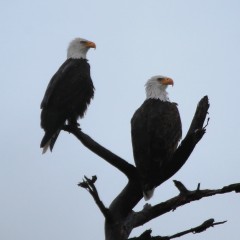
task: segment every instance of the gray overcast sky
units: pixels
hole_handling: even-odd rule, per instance
[[[123,175],[85,148],[72,135],[62,132],[53,152],[42,155],[39,146],[43,133],[40,127],[40,103],[49,80],[66,58],[66,49],[69,41],[78,36],[94,41],[97,45],[96,51],[90,50],[88,56],[97,93],[85,117],[81,122],[82,129],[100,143],[133,164],[130,134],[130,120],[133,113],[145,99],[144,84],[149,77],[158,74],[167,75],[175,80],[174,88],[169,88],[170,99],[178,103],[185,135],[198,102],[205,95],[209,95],[211,106],[209,112],[211,118],[207,133],[197,147],[184,167],[172,178],[182,181],[188,188],[194,189],[200,181],[202,188],[216,188],[239,181],[240,157],[239,139],[240,135],[239,93],[240,49],[240,4],[239,0],[165,1],[161,0],[141,1],[80,0],[48,1],[18,0],[6,1],[1,0],[0,5],[0,60],[1,92],[0,99],[1,117],[0,138],[1,150],[0,173],[0,239],[13,240],[47,240],[104,239],[104,219],[87,192],[78,188],[77,183],[85,176],[98,175],[97,187],[104,203],[109,204],[126,183],[126,179]],[[240,205],[239,196],[235,194],[228,194],[195,202],[155,220],[133,232],[134,236],[151,227],[154,235],[167,235],[195,226],[212,216],[216,221],[229,220],[226,224],[212,228],[202,234],[186,236],[182,239],[223,239],[240,240],[239,223]],[[170,179],[156,190],[151,204],[157,203],[179,194]],[[141,209],[144,204],[142,200],[136,209]]]

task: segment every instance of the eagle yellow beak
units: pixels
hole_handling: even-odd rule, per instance
[[[164,78],[161,80],[161,84],[166,85],[172,85],[173,86],[174,85],[174,81],[170,78]]]
[[[85,46],[91,48],[95,48],[96,50],[96,44],[94,42],[88,41],[85,43]]]

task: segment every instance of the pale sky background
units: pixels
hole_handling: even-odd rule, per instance
[[[205,136],[197,146],[186,165],[173,177],[156,190],[153,198],[150,203],[155,204],[179,194],[171,180],[176,179],[181,181],[190,189],[195,189],[200,181],[202,188],[217,188],[240,181],[240,148],[239,144],[240,132],[239,96],[240,86],[240,0],[204,0],[200,1],[184,0],[142,0],[120,1],[74,0],[54,1],[13,0],[8,1],[0,0],[0,64],[1,88],[0,103],[1,113],[0,142],[1,150],[0,173],[0,240],[50,240],[104,239],[104,219],[90,195],[84,190],[76,186],[83,176],[98,175],[97,187],[102,200],[107,206],[126,184],[125,176],[81,145],[72,135],[62,132],[56,144],[53,152],[42,155],[39,146],[44,131],[40,128],[40,104],[49,80],[66,58],[66,51],[69,41],[76,37],[81,37],[94,41],[97,45],[96,51],[90,50],[88,56],[96,92],[95,96],[81,125],[83,130],[101,144],[133,164],[130,131],[130,120],[135,110],[141,105],[145,98],[144,85],[147,79],[154,75],[160,74],[172,77],[175,81],[174,87],[168,89],[171,99],[178,103],[185,136],[198,102],[204,95],[208,95],[210,100],[210,122]],[[151,227],[154,235],[170,235],[198,225],[209,218],[213,218],[217,221],[229,220],[226,224],[212,228],[201,234],[185,236],[181,238],[186,240],[195,239],[222,239],[240,240],[240,204],[239,195],[232,193],[201,200],[187,205],[161,217],[134,231],[131,236],[138,235]],[[141,201],[135,210],[141,210],[145,201]]]

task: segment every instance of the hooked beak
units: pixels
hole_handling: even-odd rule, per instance
[[[172,85],[173,86],[174,85],[174,81],[170,78],[164,78],[161,80],[161,84],[166,85]]]
[[[86,48],[87,47],[96,49],[96,44],[94,42],[88,41],[85,43]]]

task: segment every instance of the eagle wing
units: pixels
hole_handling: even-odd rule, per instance
[[[90,73],[90,69],[85,70],[84,68],[90,68],[89,64],[86,61],[86,64],[81,64],[83,60],[79,59],[67,59],[62,65],[59,69],[54,75],[50,81],[47,88],[43,99],[41,103],[41,109],[52,107],[61,109],[66,106],[71,106],[73,102],[76,98],[80,99],[86,94],[85,82],[89,82],[89,78],[92,84]]]
[[[42,109],[48,106],[49,101],[54,92],[58,89],[58,85],[61,84],[61,83],[66,76],[68,72],[71,69],[72,63],[69,59],[63,63],[59,69],[53,76],[50,81],[48,85],[42,101],[40,107]]]

